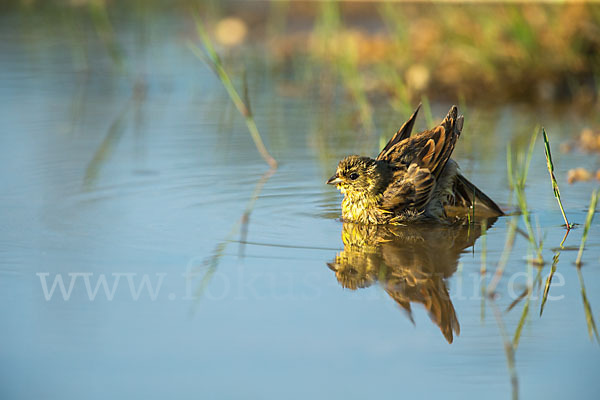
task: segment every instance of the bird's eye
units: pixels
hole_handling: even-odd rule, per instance
[[[359,174],[355,172],[354,172],[350,174],[349,177],[352,180],[356,180],[359,176]]]

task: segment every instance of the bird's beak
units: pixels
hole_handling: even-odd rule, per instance
[[[326,183],[330,185],[336,185],[342,182],[342,181],[336,174],[329,178],[329,179]]]

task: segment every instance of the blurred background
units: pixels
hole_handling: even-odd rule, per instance
[[[600,234],[592,200],[600,179],[600,5],[590,2],[419,2],[376,1],[4,0],[0,2],[0,183],[0,314],[6,327],[0,333],[0,395],[3,399],[173,397],[228,398],[396,398],[596,398],[600,394],[597,320],[600,298]],[[465,127],[453,155],[466,176],[508,212],[496,221],[454,229],[363,230],[340,222],[340,193],[324,184],[341,158],[349,154],[375,155],[421,102],[416,131],[437,125],[453,103],[465,116]],[[540,127],[547,131],[556,180],[571,230],[567,229],[552,189]]]

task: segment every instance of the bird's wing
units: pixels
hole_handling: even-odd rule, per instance
[[[504,214],[498,205],[490,198],[472,183],[459,173],[456,176],[456,180],[454,184],[454,191],[455,205],[465,208],[472,207],[475,202],[478,207],[483,207],[488,211],[490,215],[499,216]]]
[[[418,112],[420,109],[421,105],[420,103],[416,109],[410,117],[393,136],[379,154],[376,159],[379,160],[388,160],[389,153],[392,148],[399,143],[405,139],[409,138],[411,135]]]
[[[427,169],[437,178],[443,169],[451,155],[462,130],[463,124],[463,116],[458,116],[457,106],[453,106],[450,110],[448,114],[439,126],[433,129],[425,131],[419,134],[404,140],[387,150],[386,155],[386,160],[392,164],[397,164],[408,166],[415,164],[420,167]]]
[[[383,193],[381,201],[381,208],[390,211],[397,211],[409,208],[419,211],[423,210],[429,201],[435,185],[435,178],[427,168],[422,168],[412,163],[407,170],[400,170],[395,173],[391,182]]]

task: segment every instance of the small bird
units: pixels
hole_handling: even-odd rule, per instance
[[[462,130],[464,119],[462,115],[459,116],[457,107],[453,106],[439,126],[412,136],[411,135],[420,104],[412,115],[395,134],[375,159],[353,155],[348,156],[339,162],[336,172],[326,183],[337,187],[344,196],[342,203],[342,219],[346,222],[356,222],[366,224],[388,224],[424,221],[451,222],[456,219],[465,218],[471,214],[475,203],[482,213],[489,217],[501,216],[503,212],[496,203],[460,174],[457,163],[450,158]]]

